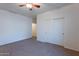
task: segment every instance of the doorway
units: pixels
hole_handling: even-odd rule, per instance
[[[36,23],[32,23],[32,37],[35,38],[36,36]]]

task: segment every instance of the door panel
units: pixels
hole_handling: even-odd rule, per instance
[[[55,44],[63,45],[64,39],[64,34],[63,36],[64,32],[64,23],[63,19],[59,19],[55,20],[51,20],[50,25],[51,29],[50,27],[50,32],[48,33],[51,33],[49,39],[52,39],[49,41]]]

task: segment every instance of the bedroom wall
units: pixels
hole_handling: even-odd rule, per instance
[[[63,7],[63,8],[58,9],[46,12],[38,15],[37,18],[37,40],[39,41],[51,43],[61,45],[65,47],[66,48],[74,50],[79,51],[79,4],[71,4],[71,5]],[[52,36],[51,39],[48,39],[44,37],[47,35],[43,34],[45,32],[43,31],[47,29],[42,27],[45,26],[46,26],[50,25],[51,27],[51,23],[50,22],[51,18],[54,19],[52,18],[57,18],[58,17],[64,17],[64,34],[63,45],[60,43],[57,42],[59,41],[63,42],[61,40],[53,41],[56,39],[53,40]],[[51,37],[49,36],[53,34],[50,33],[46,36]],[[44,24],[44,22],[49,22],[46,24]],[[48,18],[49,20],[47,20]]]
[[[30,18],[26,16],[24,16],[17,14],[12,13],[4,10],[0,10],[0,45],[2,45],[14,42],[21,40],[27,39],[32,37],[32,18]]]
[[[57,19],[57,20],[54,20],[55,18],[61,18],[64,17],[61,12],[63,11],[59,9],[53,11],[49,11],[42,14],[40,14],[37,16],[37,39],[38,41],[47,42],[49,43],[57,44],[62,46],[65,45],[63,44],[64,39],[62,37],[63,30],[59,28],[58,29],[52,29],[55,28],[55,25],[57,27],[58,25],[60,25],[60,24],[57,24],[57,22],[59,22],[63,20],[64,23],[64,19]],[[56,33],[56,31],[59,32],[61,31],[62,33]],[[63,25],[61,24],[61,25]],[[53,34],[54,33],[54,34]]]

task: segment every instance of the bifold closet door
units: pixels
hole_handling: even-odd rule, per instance
[[[64,19],[62,18],[59,18],[55,19],[51,19],[50,24],[50,31],[49,34],[50,32],[49,40],[50,38],[50,43],[59,44],[57,45],[62,45],[63,47],[64,43]]]

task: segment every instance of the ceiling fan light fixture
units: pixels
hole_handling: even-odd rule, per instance
[[[28,8],[32,8],[32,4],[31,3],[27,3],[26,6]]]
[[[22,4],[18,5],[21,7],[25,7],[32,11],[32,9],[39,8],[40,8],[40,4],[32,3],[24,3],[26,4]]]

